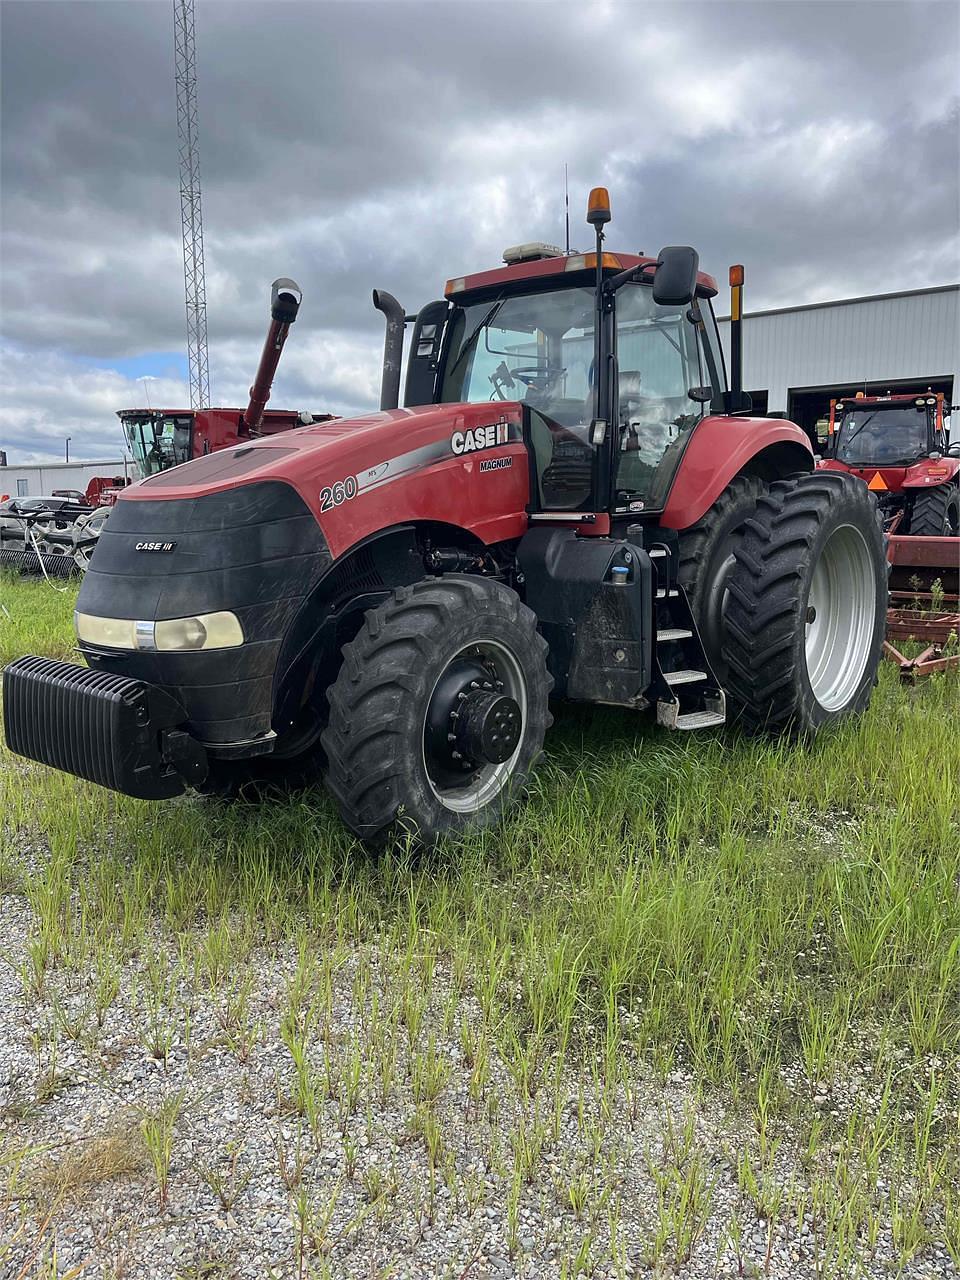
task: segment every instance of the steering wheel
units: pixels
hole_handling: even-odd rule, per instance
[[[512,370],[512,375],[529,387],[533,386],[536,382],[542,379],[549,385],[566,371],[564,366],[541,366],[523,367]]]
[[[489,380],[495,389],[490,397],[491,401],[497,398],[504,402],[507,398],[503,392],[503,387],[514,387],[515,383],[510,370],[502,360],[494,372],[490,375]]]

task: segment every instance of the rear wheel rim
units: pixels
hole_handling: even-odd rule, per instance
[[[422,759],[427,780],[433,794],[444,808],[456,814],[474,813],[487,806],[505,790],[515,772],[522,748],[528,709],[527,682],[519,662],[511,650],[499,640],[481,639],[462,646],[449,658],[434,684],[425,712],[421,733]],[[480,663],[488,671],[498,691],[515,700],[520,709],[522,725],[520,740],[511,757],[499,764],[482,764],[469,774],[465,772],[462,785],[451,785],[448,770],[430,747],[427,728],[433,696],[451,667],[464,660]]]
[[[872,650],[875,615],[875,572],[872,558],[862,533],[853,526],[843,525],[834,530],[823,547],[814,569],[807,601],[805,636],[805,655],[808,676],[815,698],[826,711],[839,711],[850,703],[860,686]]]

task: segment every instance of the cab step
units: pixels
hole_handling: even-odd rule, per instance
[[[691,669],[686,670],[666,671],[662,672],[663,678],[668,686],[673,686],[704,681],[707,679],[707,673],[703,671]]]
[[[676,589],[670,589],[658,588],[655,593],[655,598],[658,599],[677,598],[679,593]]]
[[[726,718],[724,713],[712,711],[703,710],[678,714],[673,726],[676,730],[700,730],[725,724]]]
[[[656,634],[657,642],[662,643],[677,641],[690,638],[693,636],[692,630],[681,628],[668,628],[664,629],[658,629]]]

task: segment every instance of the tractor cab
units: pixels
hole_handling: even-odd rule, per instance
[[[126,446],[132,455],[141,476],[145,478],[190,460],[193,456],[194,413],[187,410],[178,411],[143,409],[119,410]]]
[[[697,281],[695,303],[674,305],[655,302],[652,284],[639,278],[611,295],[600,367],[616,362],[616,389],[609,426],[596,427],[597,366],[596,255],[559,255],[521,262],[483,277],[452,282],[451,305],[436,386],[438,402],[519,402],[532,451],[539,507],[549,511],[661,509],[687,438],[705,412],[722,406],[722,360],[710,299],[717,289],[707,276]],[[652,270],[657,264],[641,257],[604,253],[602,271],[603,287],[625,269]],[[595,456],[608,439],[612,444],[609,494],[599,494],[594,487]],[[535,261],[539,269],[535,276],[523,273]]]
[[[853,468],[909,466],[934,453],[945,453],[947,449],[944,419],[944,397],[942,393],[918,396],[903,395],[876,397],[859,396],[851,400],[832,401],[829,429],[833,458]]]
[[[685,447],[704,415],[749,409],[749,397],[726,390],[723,360],[711,299],[718,293],[715,280],[698,270],[697,253],[686,247],[665,248],[657,258],[604,251],[602,226],[609,218],[608,197],[600,187],[589,216],[596,231],[595,252],[565,252],[550,244],[532,243],[507,248],[502,267],[448,280],[444,299],[426,305],[416,317],[407,365],[404,405],[479,403],[502,406],[504,424],[519,414],[532,463],[531,512],[607,513],[612,516],[663,511]],[[373,301],[388,316],[381,409],[397,407],[404,319],[402,308],[388,295],[378,291]]]

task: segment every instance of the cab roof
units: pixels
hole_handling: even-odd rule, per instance
[[[527,280],[538,281],[548,277],[583,271],[596,272],[596,252],[591,252],[536,258],[448,280],[445,289],[445,296],[452,301],[458,300],[461,294],[495,289]],[[604,270],[615,272],[643,265],[654,265],[658,259],[634,254],[606,252],[602,254]],[[715,278],[701,271],[697,277],[699,294],[708,297],[716,296],[718,289]]]

